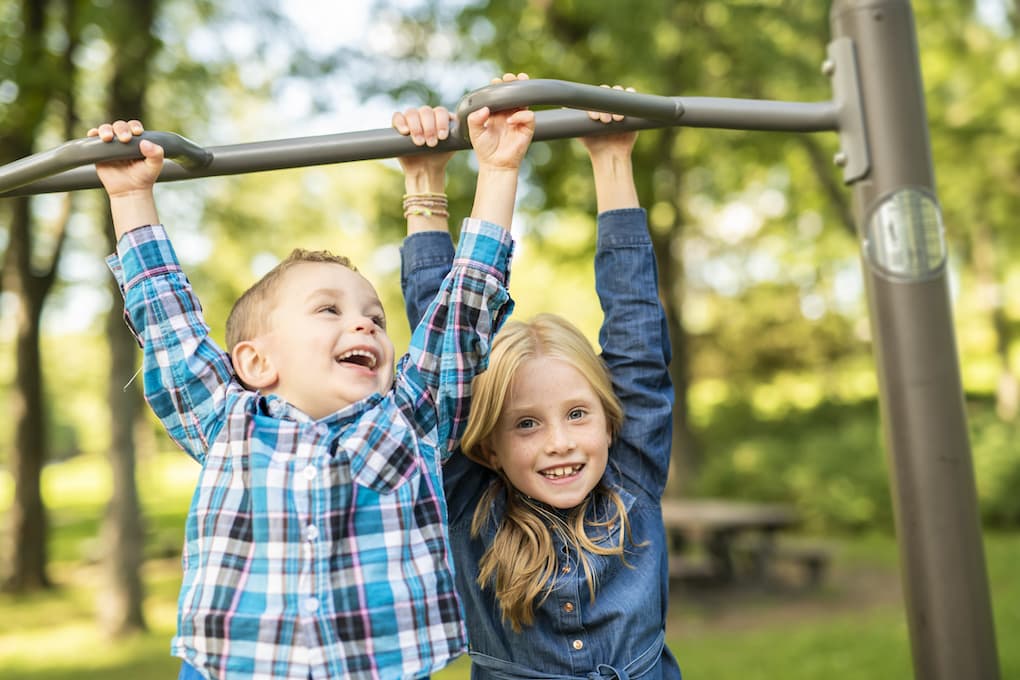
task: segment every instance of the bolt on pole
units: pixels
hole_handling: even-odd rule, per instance
[[[862,252],[880,391],[880,400],[900,551],[902,581],[916,678],[927,680],[997,680],[999,669],[971,451],[947,280],[946,247],[934,180],[913,13],[908,0],[835,0],[829,13],[833,39],[851,39],[855,49],[869,165],[864,175],[851,181]],[[853,159],[854,150],[843,147],[841,160]]]

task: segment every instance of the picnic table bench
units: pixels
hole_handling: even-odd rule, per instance
[[[799,519],[793,508],[780,504],[757,503],[715,499],[676,500],[664,499],[662,506],[663,518],[671,553],[670,566],[671,576],[685,580],[702,579],[724,584],[737,581],[738,566],[746,566],[747,576],[762,583],[770,576],[775,565],[780,562],[793,562],[803,569],[808,584],[815,585],[821,582],[828,562],[828,551],[819,547],[787,544],[778,540],[779,533],[798,525]]]

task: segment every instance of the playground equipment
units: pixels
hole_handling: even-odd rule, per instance
[[[796,103],[741,99],[651,96],[554,80],[519,81],[483,88],[467,95],[457,108],[459,131],[466,131],[465,118],[474,109],[546,104],[626,114],[626,129],[647,129],[674,125],[771,131],[838,132],[841,149],[834,159],[853,191],[872,327],[886,446],[890,470],[915,677],[930,680],[999,678],[999,668],[958,359],[948,292],[944,232],[935,191],[913,16],[909,0],[834,0],[830,12],[831,41],[822,70],[832,81],[832,102]],[[371,131],[204,148],[174,134],[147,132],[143,136],[163,145],[175,163],[167,163],[159,181],[167,181],[470,148],[465,138],[457,133],[435,148],[418,147],[390,128]],[[84,167],[97,161],[138,156],[137,143],[108,145],[94,138],[75,141],[0,168],[0,197],[100,187],[94,168]],[[537,111],[535,141],[592,135],[605,130],[579,110]]]

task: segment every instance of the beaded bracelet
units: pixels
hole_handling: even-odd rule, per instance
[[[448,199],[445,193],[424,192],[413,194],[404,194],[403,199],[404,218],[416,215],[427,217],[448,217]]]

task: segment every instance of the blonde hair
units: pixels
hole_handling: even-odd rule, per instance
[[[353,271],[358,271],[347,257],[333,254],[328,251],[311,251],[297,248],[293,250],[288,256],[242,294],[234,304],[226,322],[226,340],[228,352],[232,352],[235,346],[240,342],[253,339],[266,330],[266,321],[268,314],[277,303],[276,293],[285,274],[295,266],[306,263],[328,263],[341,265]]]
[[[579,567],[586,573],[591,599],[595,597],[595,578],[588,553],[624,558],[626,540],[633,542],[625,506],[616,491],[600,483],[586,499],[564,515],[548,508],[515,490],[502,472],[497,470],[499,477],[486,491],[475,510],[471,530],[475,537],[492,521],[499,521],[494,539],[480,560],[477,581],[482,588],[492,585],[504,618],[517,631],[534,621],[534,604],[545,599],[552,590],[557,573],[558,558],[553,535],[558,533],[577,555]],[[495,428],[510,391],[516,371],[527,360],[542,356],[564,361],[584,376],[599,399],[604,410],[611,438],[615,438],[624,422],[622,405],[614,392],[607,367],[581,332],[569,321],[555,314],[540,314],[528,322],[511,321],[498,333],[493,343],[488,368],[473,380],[470,415],[461,444],[463,453],[475,462],[491,467],[482,450],[483,445]],[[602,527],[610,531],[620,522],[619,541],[609,546],[598,545],[588,534],[588,529]],[[500,493],[506,496],[505,512],[501,519],[492,517],[493,508]],[[591,507],[595,519],[585,519]]]

